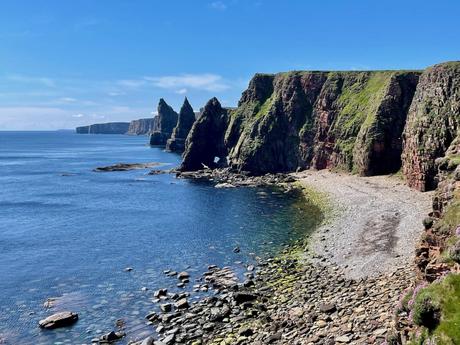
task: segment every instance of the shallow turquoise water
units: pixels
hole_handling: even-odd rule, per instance
[[[148,138],[116,135],[79,135],[69,132],[0,132],[0,339],[10,344],[89,344],[91,339],[114,329],[115,319],[125,319],[128,337],[118,344],[124,344],[134,337],[152,333],[154,328],[145,325],[144,315],[157,307],[151,301],[153,290],[165,287],[178,292],[175,279],[166,277],[162,272],[166,269],[181,270],[187,268],[193,279],[200,277],[209,264],[228,265],[241,272],[243,265],[253,261],[253,254],[261,256],[276,253],[282,245],[305,234],[311,227],[308,215],[298,211],[298,198],[271,190],[245,188],[229,189],[215,189],[212,184],[178,179],[168,174],[152,176],[146,175],[149,170],[97,173],[91,170],[96,167],[122,162],[160,162],[162,170],[178,166],[180,156],[144,145]],[[58,310],[72,310],[79,313],[80,319],[73,327],[51,331],[41,331],[37,325],[38,320]],[[48,297],[59,297],[56,307],[49,311],[42,306]],[[242,251],[237,254],[231,250],[238,244]],[[127,266],[135,268],[130,272],[123,271]],[[142,287],[149,287],[147,292],[140,291]]]

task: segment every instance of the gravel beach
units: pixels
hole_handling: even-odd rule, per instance
[[[332,219],[318,229],[311,237],[312,248],[315,253],[341,267],[349,278],[375,277],[380,274],[393,271],[396,267],[413,264],[415,245],[423,230],[422,221],[431,209],[431,201],[432,193],[423,193],[410,189],[397,177],[386,176],[364,177],[324,171],[309,171],[292,174],[304,185],[326,194],[333,211]]]

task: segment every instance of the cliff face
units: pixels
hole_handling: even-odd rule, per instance
[[[224,134],[228,124],[228,111],[222,107],[217,99],[213,98],[206,104],[200,117],[194,124],[186,140],[186,150],[183,156],[183,161],[180,169],[184,171],[197,170],[202,169],[204,165],[213,168],[223,163],[227,154],[227,150],[224,143]]]
[[[376,72],[292,72],[273,75],[256,75],[250,83],[248,89],[244,92],[237,108],[229,112],[229,118],[224,137],[224,148],[228,157],[228,162],[233,168],[257,174],[293,171],[299,168],[339,168],[365,175],[389,173],[399,170],[402,147],[401,136],[409,107],[419,76],[419,72],[378,71]],[[184,157],[185,166],[200,166],[192,162],[185,161],[192,157]],[[194,136],[190,135],[190,143],[194,142]]]
[[[436,65],[427,69],[422,75],[410,109],[404,135],[403,171],[408,183],[412,187],[424,191],[436,187],[436,180],[437,168],[435,164],[435,159],[443,156],[454,139],[459,135],[460,125],[460,61]]]
[[[153,118],[144,118],[146,119],[142,119],[134,120],[130,122],[128,130],[126,134],[131,135],[144,135],[148,134],[153,130],[153,126],[154,122]]]
[[[128,130],[130,123],[128,122],[112,122],[110,123],[94,124],[87,126],[76,127],[76,133],[81,134],[126,134]]]
[[[173,151],[177,151],[182,152],[185,148],[185,141],[195,121],[195,114],[187,98],[185,98],[184,102],[180,110],[177,123],[172,132],[171,138],[167,140],[166,150]]]
[[[162,99],[160,99],[158,107],[158,115],[154,117],[153,122],[153,127],[152,132],[150,138],[150,145],[157,145],[162,146],[166,145],[167,140],[170,138],[174,128],[176,126],[178,119],[178,114]]]

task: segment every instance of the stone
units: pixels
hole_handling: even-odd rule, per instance
[[[334,313],[332,312],[336,311],[336,306],[334,304],[330,303],[321,303],[319,307],[320,311],[324,313]]]
[[[345,335],[341,336],[335,338],[336,342],[341,343],[348,343],[352,340],[347,336]]]
[[[165,313],[170,312],[172,309],[172,304],[168,303],[160,305],[160,309]]]
[[[44,319],[39,321],[39,327],[47,329],[51,329],[69,326],[75,323],[78,319],[78,314],[73,312],[67,311],[62,312],[56,313]]]
[[[236,292],[233,296],[233,298],[237,304],[241,304],[247,302],[253,301],[253,300],[257,299],[257,296],[255,294],[246,292]]]
[[[189,273],[188,273],[184,271],[185,272],[180,272],[177,277],[180,280],[184,280],[189,279],[190,276]]]
[[[189,304],[186,298],[181,298],[183,299],[179,299],[175,304],[175,307],[178,309],[185,309],[189,308],[190,305]]]

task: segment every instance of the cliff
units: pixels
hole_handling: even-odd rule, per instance
[[[128,130],[130,123],[128,122],[109,122],[111,123],[92,124],[92,125],[77,127],[76,129],[76,133],[81,134],[126,134]]]
[[[243,94],[237,108],[228,112],[227,123],[223,139],[224,143],[221,155],[226,156],[231,167],[240,171],[247,171],[253,174],[262,174],[270,172],[286,172],[309,168],[338,168],[364,175],[381,174],[396,172],[401,164],[402,141],[401,137],[409,106],[417,84],[420,72],[388,71],[360,72],[313,72],[280,73],[275,75],[257,74],[251,81],[248,88]],[[201,167],[201,162],[189,162],[193,157],[185,155],[183,168],[187,166]],[[191,133],[189,142],[193,144],[194,138]],[[210,146],[202,149],[214,151]],[[201,117],[206,116],[206,106]]]
[[[148,134],[153,130],[153,126],[154,122],[153,118],[144,118],[146,119],[142,119],[134,120],[130,122],[128,130],[126,134],[131,135],[144,135]]]
[[[153,118],[153,125],[152,132],[150,138],[150,145],[161,146],[166,145],[167,140],[171,137],[173,130],[177,123],[178,119],[178,114],[163,100],[165,99],[160,99],[157,110],[159,114]]]
[[[422,75],[410,109],[404,135],[403,171],[409,185],[422,191],[433,189],[436,185],[437,168],[435,164],[435,159],[443,156],[455,138],[459,135],[460,125],[460,62],[451,62],[433,66],[425,71]]]
[[[177,123],[172,132],[171,138],[167,140],[166,150],[173,151],[177,151],[182,152],[185,148],[185,141],[195,121],[195,114],[187,98],[185,98],[184,102],[180,110]]]

